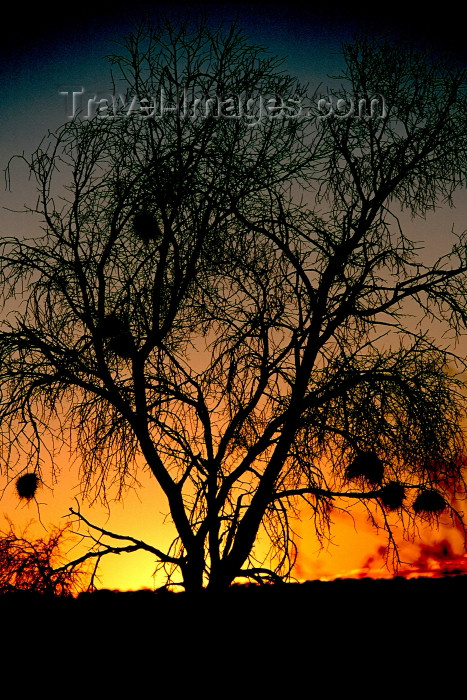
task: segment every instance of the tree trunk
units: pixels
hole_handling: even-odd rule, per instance
[[[182,566],[183,584],[187,593],[200,593],[203,589],[203,583],[204,561],[202,551],[201,554],[197,553],[196,555],[188,555],[186,563]]]

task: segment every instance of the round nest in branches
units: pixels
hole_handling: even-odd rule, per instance
[[[134,234],[141,240],[146,243],[159,237],[159,230],[156,219],[152,213],[144,210],[138,212],[134,215],[132,225]]]
[[[383,487],[381,497],[382,503],[388,511],[392,511],[401,507],[405,496],[405,489],[402,484],[396,481],[391,481]]]
[[[135,349],[134,339],[129,331],[125,331],[119,335],[111,338],[107,345],[107,349],[123,358],[130,359]]]
[[[127,319],[118,315],[117,313],[113,312],[104,317],[98,326],[99,331],[102,337],[108,340],[106,346],[108,350],[124,358],[130,358],[134,352],[135,346],[133,337],[131,333]]]
[[[106,315],[100,323],[98,327],[101,334],[104,338],[111,338],[116,337],[123,333],[128,332],[127,325],[125,321],[115,313],[113,312]]]
[[[37,488],[39,484],[39,479],[36,474],[32,473],[28,473],[19,477],[16,482],[16,487],[18,495],[21,499],[25,499],[30,500],[35,496]]]
[[[375,452],[362,452],[356,456],[352,462],[348,466],[345,474],[347,479],[351,480],[363,477],[367,481],[372,484],[379,484],[382,482],[384,475],[384,468],[383,464],[376,454]]]
[[[415,513],[426,513],[431,514],[436,513],[440,513],[446,509],[447,503],[441,494],[435,490],[428,490],[428,489],[420,492],[414,502],[413,506]]]

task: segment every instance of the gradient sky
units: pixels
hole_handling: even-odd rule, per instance
[[[140,11],[165,11],[186,15],[187,6],[180,3],[160,4],[94,3],[75,3],[73,12],[61,17],[52,17],[40,4],[33,10],[13,7],[0,51],[0,107],[1,111],[0,164],[3,171],[13,154],[30,153],[48,131],[57,128],[66,118],[65,98],[58,93],[66,86],[82,86],[89,92],[99,92],[109,88],[108,66],[102,56],[115,50],[112,42],[125,34]],[[368,12],[354,2],[352,9],[335,3],[329,10],[304,10],[295,3],[190,3],[193,12],[205,11],[213,25],[238,19],[239,24],[252,39],[267,46],[273,53],[284,56],[286,68],[316,89],[327,75],[338,73],[341,62],[338,52],[342,41],[350,39],[353,31],[366,27],[413,38],[422,45],[451,50],[459,61],[464,61],[466,49],[460,31],[446,17],[422,18],[399,11],[404,6],[391,3],[391,12],[380,16],[375,8]],[[304,544],[299,570],[306,576],[347,575],[377,551],[380,542],[369,528],[362,513],[356,511],[355,520],[360,526],[357,535],[351,517],[340,516],[333,547],[316,558],[317,546],[310,534],[311,525],[305,519],[298,528]],[[97,505],[83,507],[83,513],[102,526],[162,545],[171,538],[171,526],[164,523],[158,502],[157,487],[152,480],[143,480],[143,488],[137,493],[129,493],[123,504],[112,504],[110,513]],[[33,518],[40,533],[39,516],[44,524],[57,523],[79,496],[76,485],[76,466],[71,469],[68,455],[62,455],[62,478],[53,491],[44,487],[37,498],[41,505],[19,503],[12,484],[6,488],[0,506],[0,515],[7,514],[13,522],[23,524]],[[131,558],[113,557],[104,567],[103,586],[133,588],[151,586],[152,556],[132,554]],[[465,227],[467,208],[465,198],[459,197],[459,210],[444,212],[440,229],[440,218],[431,217],[415,225],[416,237],[427,241],[428,256],[434,256],[446,248],[446,239],[439,230],[449,231],[454,222],[459,230]],[[0,190],[1,206],[17,210],[25,203],[34,201],[34,189],[28,181],[25,167],[18,160],[12,168],[12,192]],[[2,210],[0,214],[0,236],[38,231],[38,222],[27,216]],[[426,532],[427,539],[440,537]],[[382,563],[381,559],[374,564],[377,569]],[[0,489],[6,485],[0,480]]]

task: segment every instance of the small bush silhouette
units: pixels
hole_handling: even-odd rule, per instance
[[[31,500],[35,495],[40,481],[37,475],[33,473],[28,473],[19,477],[16,482],[16,487],[18,495],[21,499]]]
[[[60,552],[69,528],[53,529],[46,538],[30,539],[27,534],[27,528],[21,535],[17,534],[11,522],[7,520],[10,530],[0,532],[0,593],[16,591],[31,591],[37,593],[68,596],[84,588],[83,584],[87,574],[83,566],[65,569],[61,569],[62,561]]]

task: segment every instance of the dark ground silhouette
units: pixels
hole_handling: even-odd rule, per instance
[[[456,697],[465,672],[465,653],[467,576],[455,576],[443,579],[345,580],[257,587],[233,586],[225,595],[192,595],[145,591],[119,593],[105,590],[66,599],[22,593],[0,595],[0,617],[5,648],[2,659],[5,677],[12,674],[12,663],[20,661],[21,672],[14,677],[24,690],[28,683],[34,692],[39,682],[58,688],[75,688],[79,697],[215,698],[221,700],[232,697],[285,698],[344,698],[351,688],[359,698],[381,697],[381,690],[398,697],[430,697],[434,687],[443,687],[443,697]]]
[[[211,594],[204,590],[201,594],[174,593],[163,590],[155,592],[148,590],[125,592],[103,589],[90,593],[81,593],[77,598],[48,596],[24,591],[6,593],[0,596],[0,615],[4,621],[7,614],[13,616],[19,626],[34,618],[36,624],[54,618],[81,626],[99,619],[99,625],[118,623],[122,628],[142,621],[150,627],[154,622],[158,630],[168,636],[181,637],[181,630],[197,630],[197,634],[207,633],[216,627],[240,631],[245,624],[253,624],[263,631],[269,621],[295,631],[302,628],[310,630],[316,627],[355,625],[369,631],[373,628],[384,628],[387,634],[399,634],[405,629],[421,633],[424,627],[432,632],[467,620],[467,575],[454,575],[446,578],[386,579],[338,579],[328,582],[312,581],[299,584],[265,585],[235,585],[223,594]]]

